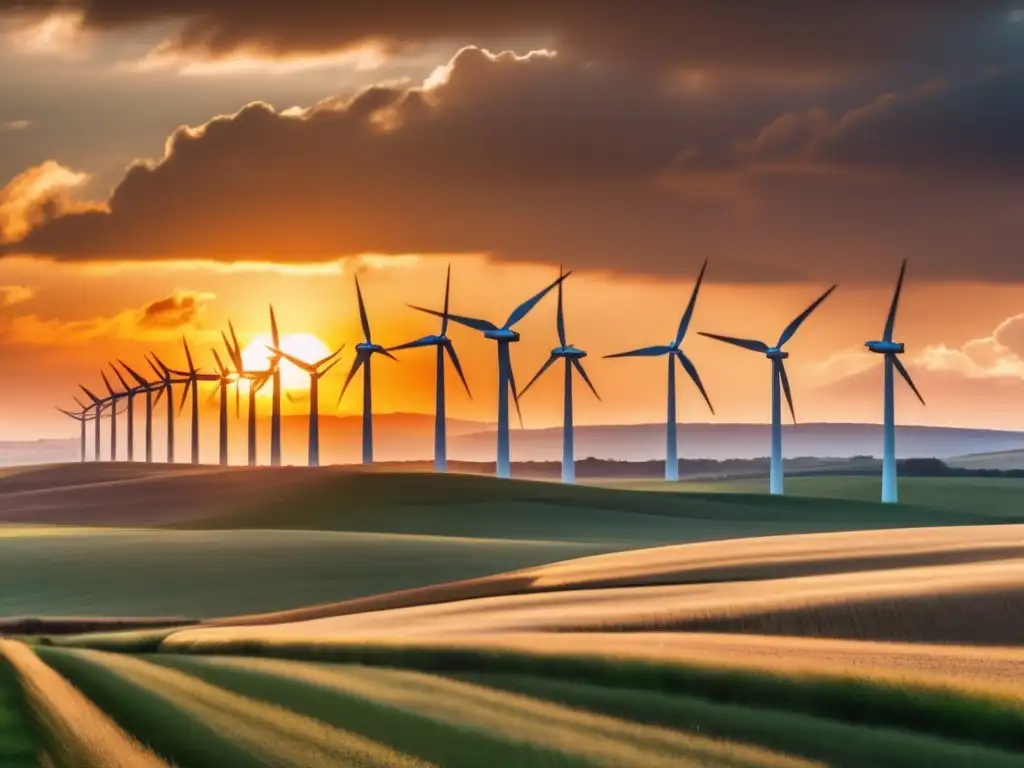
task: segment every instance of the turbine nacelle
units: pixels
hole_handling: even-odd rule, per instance
[[[774,360],[783,360],[789,358],[789,353],[784,351],[779,347],[769,347],[765,352],[766,358]]]
[[[484,336],[489,339],[502,342],[518,342],[520,339],[520,334],[516,330],[501,328],[484,330]]]
[[[378,344],[367,342],[360,342],[355,347],[357,353],[373,354],[374,353],[383,353],[386,351],[384,347]]]
[[[902,354],[906,351],[904,343],[888,341],[869,341],[864,344],[871,352],[882,354]]]
[[[552,349],[551,354],[554,357],[573,359],[580,359],[587,356],[587,352],[576,347],[571,344],[563,347],[556,347]]]

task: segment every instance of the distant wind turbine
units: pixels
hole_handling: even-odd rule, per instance
[[[389,348],[390,351],[431,346],[436,348],[435,430],[434,467],[435,472],[446,472],[447,464],[446,439],[445,358],[446,351],[468,394],[473,399],[452,342],[446,335],[449,318],[450,268],[449,264],[446,280],[444,307],[439,335],[429,335],[410,342]]]
[[[94,411],[94,461],[101,461],[101,446],[100,419],[104,405],[106,401],[98,397],[83,385],[79,385],[80,389],[84,392],[91,402],[90,408]]]
[[[447,317],[455,322],[483,333],[484,337],[498,343],[498,419],[496,475],[501,478],[511,477],[509,441],[508,397],[510,390],[521,422],[518,394],[511,363],[509,344],[520,341],[520,334],[511,328],[526,316],[547,293],[569,276],[570,272],[564,274],[541,291],[515,308],[500,328],[490,321],[431,310],[419,306],[409,305],[413,308],[441,318]]]
[[[772,362],[772,444],[770,474],[770,494],[782,494],[784,490],[782,442],[780,385],[785,394],[794,423],[796,422],[790,386],[784,363],[790,354],[782,350],[783,345],[791,339],[801,325],[810,315],[835,289],[838,285],[833,285],[819,297],[784,329],[775,346],[769,346],[762,341],[745,339],[700,332],[701,335],[763,354]]]
[[[117,461],[117,401],[127,396],[127,392],[119,392],[115,393],[105,373],[101,371],[101,377],[109,394],[109,400],[111,404],[111,429],[110,452],[110,460],[113,462]]]
[[[336,406],[340,405],[350,383],[359,369],[363,368],[362,458],[362,464],[367,465],[373,464],[373,436],[371,363],[373,355],[378,354],[397,360],[388,350],[372,341],[371,331],[357,275],[355,282],[361,324],[365,340],[356,345],[356,356],[340,393]]]
[[[238,376],[249,381],[248,404],[248,466],[255,466],[257,462],[256,407],[256,395],[270,378],[272,374],[271,370],[248,371],[244,369],[241,347],[232,324],[229,320],[229,328],[231,335],[231,342],[222,334],[223,339]],[[236,414],[238,410],[237,389],[236,391]]]
[[[134,396],[146,389],[142,386],[131,387],[126,380],[119,369],[110,363],[110,367],[120,382],[124,390],[124,399],[126,400],[127,422],[127,462],[134,462],[134,446],[135,442],[134,433]]]
[[[306,362],[279,349],[267,347],[280,359],[282,357],[308,373],[310,377],[309,400],[310,398],[308,437],[308,465],[312,467],[319,466],[319,398],[318,394],[319,380],[324,376],[339,362],[336,358],[344,350],[344,344],[333,353],[313,363]]]
[[[894,325],[907,263],[905,259],[901,266],[897,284],[889,310],[881,341],[869,341],[864,344],[871,352],[884,355],[883,451],[882,474],[882,503],[894,503],[898,502],[897,473],[895,451],[895,426],[894,381],[893,368],[898,371],[922,404],[925,404],[923,398],[914,384],[908,372],[897,356],[905,352],[905,344],[893,341]]]
[[[675,364],[677,360],[690,377],[702,395],[712,414],[714,410],[694,364],[682,350],[681,346],[691,320],[707,265],[706,259],[697,278],[688,304],[681,319],[674,341],[667,345],[652,346],[605,356],[607,358],[632,357],[653,357],[668,356],[668,366],[665,480],[670,481],[678,481],[678,451]]]
[[[162,386],[161,394],[165,392],[167,396],[166,414],[167,420],[167,463],[174,463],[175,455],[175,444],[174,425],[175,417],[173,391],[173,385],[177,383],[184,383],[185,380],[173,378],[171,369],[166,366],[158,356],[154,353],[151,360],[148,356],[147,361],[160,379]]]
[[[275,351],[273,355],[269,360],[269,365],[272,372],[272,401],[270,461],[271,466],[281,466],[281,378],[280,363],[282,355]],[[272,342],[273,350],[280,350],[281,343],[273,306],[269,305]]]
[[[159,379],[153,383],[148,381],[119,358],[118,362],[138,384],[138,390],[146,393],[145,429],[145,463],[153,463],[153,444],[152,440],[153,410],[154,404],[158,402],[163,393],[164,383]],[[153,398],[153,391],[157,392],[156,402]]]
[[[559,346],[553,349],[548,359],[522,391],[521,396],[525,396],[527,392],[546,370],[559,359],[564,359],[564,395],[562,483],[575,483],[574,431],[573,420],[572,374],[574,367],[599,401],[600,397],[582,365],[580,360],[587,356],[587,352],[567,343],[563,309],[563,284],[558,283],[557,329]]]
[[[191,461],[193,465],[199,464],[200,443],[199,438],[199,414],[198,405],[199,401],[198,382],[203,381],[218,381],[220,376],[213,374],[205,374],[195,367],[186,338],[183,335],[182,340],[188,368],[187,372],[172,370],[173,374],[181,377],[185,384],[179,408],[179,414],[186,404],[190,390],[192,394],[191,425]]]
[[[90,414],[93,406],[86,406],[76,398],[74,398],[81,410],[77,412],[70,411],[57,407],[57,410],[80,423],[80,462],[86,462],[86,423],[96,417]]]
[[[218,384],[216,389],[211,394],[211,398],[219,396],[219,465],[228,466],[228,412],[227,389],[233,381],[236,385],[236,391],[238,379],[222,361],[216,349],[212,349],[218,374],[216,378]],[[226,337],[224,337],[225,343],[227,343]]]

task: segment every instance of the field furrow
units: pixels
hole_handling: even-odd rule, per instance
[[[168,764],[126,734],[94,704],[22,643],[0,639],[0,652],[13,667],[27,698],[38,727],[43,736],[50,764],[56,768],[168,768]]]
[[[29,768],[38,765],[36,737],[25,697],[13,668],[0,652],[0,766],[7,768]]]
[[[456,680],[418,672],[354,666],[314,665],[274,659],[188,659],[190,669],[225,667],[249,674],[267,674],[359,697],[423,715],[457,726],[484,730],[546,748],[582,757],[598,765],[643,768],[717,766],[724,768],[752,768],[756,766],[807,768],[813,763],[753,747],[654,726],[634,724],[623,720],[574,710],[566,706]]]

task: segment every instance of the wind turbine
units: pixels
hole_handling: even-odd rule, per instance
[[[222,333],[223,339],[238,376],[249,381],[248,414],[248,466],[255,466],[257,462],[256,417],[256,394],[270,378],[272,374],[272,370],[246,371],[242,357],[240,344],[232,324],[229,320],[229,327],[231,335],[231,341]],[[236,391],[236,414],[238,409],[237,389]]]
[[[91,401],[90,407],[94,412],[94,461],[101,461],[101,446],[100,419],[104,405],[106,400],[98,397],[83,385],[79,385],[80,388]]]
[[[871,352],[884,355],[883,453],[882,472],[882,503],[896,503],[898,499],[897,474],[895,452],[895,426],[894,381],[893,368],[898,371],[922,404],[925,404],[923,398],[914,384],[908,372],[897,356],[905,352],[905,344],[893,341],[894,325],[907,263],[905,259],[901,266],[897,284],[887,318],[881,341],[869,341],[864,344]]]
[[[329,355],[313,363],[309,363],[282,351],[276,348],[268,348],[274,353],[278,360],[284,358],[308,373],[310,377],[310,389],[309,394],[310,400],[308,450],[308,465],[312,467],[319,466],[319,455],[318,392],[319,380],[331,370],[338,362],[336,358],[344,348],[345,344]],[[326,368],[321,369],[326,364]]]
[[[282,356],[279,351],[281,347],[280,338],[273,307],[269,305],[272,342],[273,350],[279,350],[274,352],[274,356],[269,359],[269,365],[272,372],[272,403],[270,460],[271,466],[281,466],[281,382],[280,361]]]
[[[96,417],[89,413],[93,406],[85,406],[78,398],[73,398],[82,410],[78,413],[57,407],[57,410],[69,417],[79,422],[81,430],[80,437],[80,462],[86,462],[86,422]]]
[[[569,276],[570,272],[564,274],[541,291],[515,308],[500,328],[487,320],[445,313],[410,305],[413,308],[441,318],[447,317],[457,323],[482,332],[485,337],[498,343],[498,419],[496,475],[501,478],[509,478],[511,474],[510,469],[508,397],[510,389],[521,422],[518,394],[511,364],[509,345],[520,340],[520,334],[511,328],[526,316],[547,293]]]
[[[573,416],[572,375],[574,367],[599,401],[600,397],[584,369],[580,360],[588,355],[585,351],[567,343],[566,338],[563,309],[563,285],[559,282],[558,290],[557,327],[559,346],[553,349],[548,359],[522,391],[521,395],[525,396],[527,392],[546,370],[559,359],[564,359],[564,395],[562,483],[575,483],[574,435]]]
[[[784,493],[783,470],[780,385],[785,394],[794,423],[796,421],[789,381],[783,362],[790,355],[781,348],[790,340],[801,325],[810,315],[835,289],[838,285],[833,285],[819,297],[785,328],[774,346],[769,346],[762,341],[745,339],[700,332],[701,335],[763,354],[772,362],[772,446],[770,472],[770,493],[778,495]]]
[[[172,372],[154,352],[151,360],[147,355],[147,361],[160,380],[162,385],[161,395],[165,390],[167,397],[167,463],[174,463],[174,451],[175,447],[174,432],[174,421],[175,417],[173,397],[173,384],[182,383],[186,381],[172,378]]]
[[[634,357],[654,357],[667,356],[668,365],[665,479],[673,482],[678,480],[678,452],[675,365],[677,360],[700,391],[712,414],[714,410],[694,364],[682,350],[681,346],[691,320],[707,265],[705,260],[694,286],[689,302],[680,321],[674,341],[667,345],[651,346],[605,356],[605,358]]]
[[[182,339],[188,367],[188,371],[170,371],[176,375],[182,377],[185,385],[179,409],[179,415],[186,403],[190,390],[192,394],[191,425],[191,463],[195,465],[199,464],[199,422],[198,399],[198,381],[219,381],[220,376],[213,374],[205,374],[195,367],[187,341],[183,335]]]
[[[127,402],[127,462],[134,462],[134,407],[133,403],[135,395],[140,392],[145,391],[145,387],[141,385],[132,388],[125,379],[120,370],[110,363],[110,367],[120,382],[124,390],[124,398]]]
[[[439,335],[432,335],[390,348],[391,351],[413,348],[434,346],[436,350],[436,364],[435,445],[434,468],[435,472],[446,472],[447,465],[446,446],[446,409],[445,386],[445,353],[446,351],[469,396],[473,399],[452,342],[446,335],[449,317],[450,269],[449,264],[446,280],[444,307]]]
[[[105,373],[101,371],[101,377],[109,394],[109,398],[111,405],[111,425],[110,460],[114,463],[117,459],[117,412],[116,408],[118,400],[126,396],[127,392],[121,392],[115,393]]]
[[[355,281],[361,324],[365,340],[356,345],[356,356],[339,396],[336,406],[340,404],[351,381],[361,367],[363,371],[362,453],[362,464],[367,465],[373,464],[373,438],[371,364],[373,355],[380,354],[392,359],[397,360],[388,350],[372,341],[370,327],[357,275]]]
[[[153,457],[152,426],[153,422],[153,406],[158,402],[164,391],[164,384],[161,378],[154,382],[148,381],[119,358],[118,362],[138,384],[138,390],[146,393],[145,443],[145,463],[152,463]],[[154,391],[158,392],[155,402],[152,395]]]
[[[222,361],[216,349],[212,349],[218,373],[216,379],[218,383],[217,387],[211,395],[211,399],[219,395],[219,462],[221,466],[228,466],[228,426],[227,389],[233,381],[236,385],[236,395],[238,379]],[[225,336],[225,344],[227,340]]]

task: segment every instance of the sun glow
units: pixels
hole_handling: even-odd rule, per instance
[[[329,355],[331,351],[323,342],[312,334],[298,333],[282,337],[281,346],[283,351],[301,360],[315,362]],[[273,353],[267,347],[273,343],[269,333],[253,338],[242,352],[243,367],[248,371],[267,370]],[[280,365],[282,385],[283,389],[290,391],[301,391],[309,389],[309,374],[286,360],[282,360]],[[260,394],[271,394],[270,386],[260,389]]]

